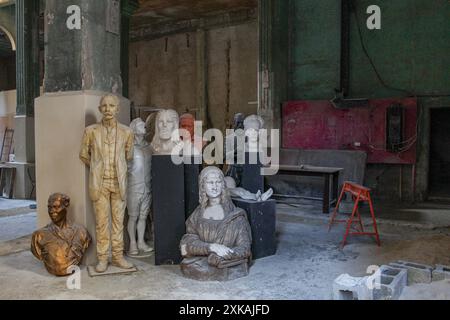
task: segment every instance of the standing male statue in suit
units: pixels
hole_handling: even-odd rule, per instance
[[[112,264],[123,269],[130,269],[135,267],[123,258],[124,244],[123,234],[124,224],[124,215],[126,206],[127,184],[127,161],[133,160],[133,153],[134,135],[130,128],[118,123],[116,116],[119,110],[119,98],[113,95],[106,95],[101,99],[99,109],[103,116],[102,122],[85,128],[80,155],[80,159],[90,168],[89,187],[89,194],[94,207],[96,222],[96,243],[98,263],[94,269],[100,273],[107,271],[110,242],[112,254]],[[110,221],[112,227],[109,231]]]

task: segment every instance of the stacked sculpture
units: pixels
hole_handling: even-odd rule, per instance
[[[271,189],[264,193],[260,189],[255,193],[238,186],[232,177],[226,177],[218,167],[207,167],[198,175],[199,169],[172,163],[171,156],[185,152],[190,158],[203,148],[203,141],[194,147],[194,130],[195,118],[187,113],[180,118],[175,110],[162,110],[156,115],[154,136],[151,145],[146,140],[146,123],[139,118],[132,121],[129,128],[115,120],[119,110],[119,99],[113,95],[106,95],[101,99],[99,109],[103,117],[100,123],[87,127],[84,132],[80,154],[80,158],[89,169],[89,194],[94,207],[96,227],[96,245],[98,262],[94,271],[104,273],[108,268],[110,246],[112,253],[112,264],[122,269],[129,270],[135,267],[124,258],[124,213],[127,205],[129,218],[127,228],[130,238],[128,255],[134,257],[148,256],[153,250],[144,240],[148,217],[153,204],[155,228],[155,264],[181,263],[181,272],[187,277],[199,280],[225,281],[247,276],[252,254],[252,231],[246,211],[234,205],[231,196],[264,206],[273,193]],[[50,273],[60,276],[69,274],[71,266],[78,265],[92,240],[85,228],[68,222],[66,217],[71,198],[63,194],[57,193],[50,196],[48,203],[48,210],[52,223],[33,234],[31,249],[34,255],[43,262]],[[236,128],[245,128],[248,139],[246,147],[247,151],[256,152],[259,138],[258,132],[263,126],[262,118],[253,115],[244,119],[242,113],[235,117]],[[178,130],[180,125],[191,135],[189,139],[180,136]],[[190,185],[189,194],[185,193],[185,181]],[[152,183],[157,184],[159,188],[152,188]],[[185,206],[186,201],[191,199],[190,205]],[[185,222],[185,212],[189,217]]]

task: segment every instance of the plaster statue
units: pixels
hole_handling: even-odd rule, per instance
[[[113,95],[106,95],[101,99],[99,109],[103,116],[102,122],[85,128],[80,154],[80,159],[90,168],[89,187],[89,194],[94,206],[96,225],[96,243],[98,263],[94,269],[100,273],[106,272],[108,265],[108,255],[110,244],[112,251],[112,264],[123,269],[132,269],[134,266],[123,258],[124,246],[123,233],[127,191],[127,162],[133,160],[133,150],[134,138],[131,129],[121,124],[115,119],[119,109],[119,98]],[[110,233],[110,219],[112,220]]]
[[[175,135],[174,134],[177,129],[179,129],[179,118],[178,113],[174,110],[169,109],[159,111],[156,117],[155,124],[155,135],[151,144],[155,155],[171,155],[175,148],[181,151],[183,146],[180,138]]]
[[[245,145],[239,145],[238,141],[241,140],[237,137],[240,135],[244,136],[244,125],[245,115],[242,113],[238,113],[234,115],[233,122],[233,128],[235,136],[233,138],[227,137],[226,141],[226,145],[225,149],[227,158],[231,156],[234,160],[234,164],[229,165],[226,171],[226,176],[231,176],[238,186],[240,184],[243,168],[242,164],[238,164],[238,154],[244,154],[245,150]],[[234,148],[229,144],[233,143]],[[245,140],[245,137],[242,137],[242,140]]]
[[[55,193],[50,196],[48,200],[48,212],[52,222],[45,227],[33,233],[31,245],[31,250],[34,256],[43,262],[48,272],[57,276],[65,276],[72,273],[69,267],[79,265],[87,248],[91,242],[91,238],[87,230],[83,227],[79,225],[70,223],[67,219],[67,210],[70,205],[70,197],[61,193]]]
[[[186,113],[180,116],[180,129],[184,129],[189,133],[189,137],[181,135],[180,137],[184,144],[183,150],[183,154],[189,156],[199,156],[202,150],[206,143],[203,139],[203,137],[195,137],[195,123],[196,119],[192,114]]]
[[[232,177],[229,176],[225,177],[225,184],[228,191],[232,197],[240,198],[246,200],[251,200],[259,202],[268,201],[273,194],[273,189],[271,188],[263,194],[260,190],[255,194],[245,189],[240,187],[236,187],[236,183],[234,179]]]
[[[234,206],[225,186],[224,176],[221,170],[216,167],[207,167],[201,173],[199,179],[199,196],[200,204],[186,222],[187,233],[183,237],[180,243],[181,252],[184,259],[181,264],[182,273],[187,277],[198,280],[211,281],[222,281],[231,280],[248,275],[248,266],[251,256],[251,231],[245,211]]]
[[[258,152],[258,150],[259,130],[263,129],[264,125],[264,121],[261,116],[253,115],[249,115],[244,121],[244,129],[245,133],[248,138],[248,140],[246,146],[246,151],[251,152]]]
[[[130,127],[134,134],[134,153],[133,160],[128,163],[128,176],[127,205],[129,218],[127,227],[130,238],[130,244],[128,252],[128,256],[139,256],[139,254],[152,252],[154,250],[145,243],[144,237],[151,205],[151,162],[152,152],[150,144],[145,139],[146,132],[145,123],[142,119],[138,118],[131,122]]]

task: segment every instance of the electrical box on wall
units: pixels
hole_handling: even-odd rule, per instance
[[[404,141],[404,125],[405,111],[404,107],[400,104],[394,104],[386,109],[386,150],[392,152],[399,152],[402,146],[402,142]]]

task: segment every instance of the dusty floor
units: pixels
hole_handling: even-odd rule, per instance
[[[208,283],[197,282],[183,278],[177,266],[154,267],[152,257],[145,260],[133,260],[140,270],[133,274],[90,278],[86,269],[82,268],[81,290],[67,290],[65,278],[57,278],[48,274],[41,263],[35,259],[29,251],[29,236],[22,237],[21,232],[35,224],[35,216],[28,211],[15,209],[15,214],[5,214],[6,210],[0,211],[0,230],[13,229],[20,223],[22,229],[12,241],[10,235],[0,243],[0,299],[230,299],[284,299],[288,300],[303,299],[330,299],[333,280],[343,272],[355,276],[364,276],[368,266],[385,264],[400,259],[422,263],[450,265],[450,211],[446,205],[429,205],[404,209],[394,208],[378,209],[382,247],[378,249],[372,238],[351,238],[348,245],[342,250],[338,247],[343,235],[343,226],[337,226],[327,233],[328,216],[320,213],[320,208],[305,205],[297,207],[283,205],[278,207],[277,220],[278,251],[276,255],[255,261],[248,277],[225,283],[212,282]],[[406,288],[401,299],[450,299],[450,281],[444,281],[430,285],[418,285]]]

